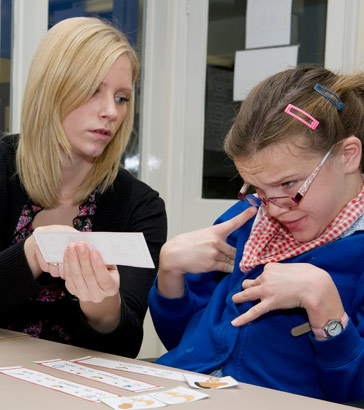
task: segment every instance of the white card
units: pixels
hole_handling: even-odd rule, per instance
[[[169,405],[190,402],[203,399],[209,397],[209,395],[181,386],[179,386],[165,391],[149,393],[152,397],[160,401]]]
[[[72,382],[62,378],[58,378],[45,373],[19,366],[18,367],[4,368],[0,368],[0,373],[35,384],[81,398],[93,402],[99,402],[101,398],[112,397],[118,397],[118,395],[84,385]]]
[[[183,373],[163,368],[151,366],[145,366],[138,364],[118,361],[90,356],[72,360],[75,362],[84,364],[91,365],[134,373],[152,376],[174,380],[181,381],[186,381]]]
[[[126,409],[130,409],[134,410],[139,409],[147,409],[164,407],[167,405],[148,395],[137,395],[139,396],[134,396],[115,398],[106,398],[101,401],[110,407],[115,410]]]
[[[67,231],[39,232],[35,231],[34,236],[44,259],[46,262],[63,263],[63,256],[66,248],[70,242],[75,243],[81,241],[86,243],[90,250],[95,250],[99,251],[105,264],[112,265],[122,265],[149,268],[154,268],[154,264],[145,240],[143,233],[137,232],[75,232]]]
[[[191,387],[203,389],[219,389],[237,386],[238,382],[234,378],[230,376],[221,377],[221,378],[205,375],[194,374],[184,373],[187,382]]]
[[[133,392],[141,392],[143,391],[159,389],[161,387],[152,384],[137,380],[123,377],[112,373],[103,371],[85,366],[69,361],[58,359],[45,361],[39,361],[35,363],[64,372],[82,377],[91,380],[96,381]]]

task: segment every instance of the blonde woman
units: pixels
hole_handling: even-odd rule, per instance
[[[32,234],[33,230],[58,230],[143,232],[156,266],[160,249],[166,238],[166,216],[163,202],[156,192],[121,168],[120,161],[132,130],[133,122],[133,87],[139,68],[137,57],[124,35],[111,25],[95,18],[82,17],[65,20],[55,25],[47,34],[33,58],[23,99],[20,135],[6,135],[0,141],[0,235],[1,239],[0,270],[1,326],[43,338],[133,357],[138,353],[143,337],[143,322],[147,306],[147,295],[156,273],[154,269],[108,266],[104,264],[99,253],[88,249],[84,243],[70,243],[64,255],[64,264],[47,264],[42,257]]]

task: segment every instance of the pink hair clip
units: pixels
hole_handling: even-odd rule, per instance
[[[290,115],[298,120],[310,128],[310,129],[315,130],[319,123],[319,121],[309,114],[301,109],[291,104],[288,104],[284,111],[286,113]],[[293,112],[292,113],[292,109],[302,114],[310,120],[310,122],[301,116]]]

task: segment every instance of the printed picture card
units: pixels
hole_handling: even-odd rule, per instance
[[[168,405],[180,404],[181,403],[192,402],[198,400],[204,399],[209,397],[209,395],[204,393],[198,392],[198,391],[181,386],[177,386],[179,387],[172,388],[164,391],[149,393],[149,395],[158,400]]]
[[[219,378],[211,376],[206,375],[192,374],[185,373],[184,375],[187,382],[190,386],[194,388],[205,389],[220,389],[232,387],[236,386],[239,384],[232,376],[227,376]]]
[[[140,395],[136,396],[115,398],[106,398],[102,400],[103,403],[115,410],[126,409],[136,410],[137,409],[147,409],[158,408],[168,406],[164,403],[163,403],[149,395]]]
[[[162,387],[145,382],[123,377],[112,373],[111,373],[81,365],[73,362],[60,359],[54,359],[54,360],[34,362],[40,365],[85,378],[89,380],[97,381],[105,384],[133,392],[140,392],[158,389]]]
[[[91,356],[86,357],[72,360],[74,362],[87,365],[92,365],[110,369],[112,369],[134,373],[153,376],[179,381],[185,381],[185,378],[182,372],[173,371],[171,370],[158,367],[150,366],[146,366],[138,364],[112,360],[95,357]]]
[[[118,395],[104,391],[104,390],[93,388],[82,384],[76,383],[41,372],[19,366],[15,367],[7,368],[0,368],[0,373],[9,376],[47,388],[71,395],[83,399],[93,402],[98,402],[103,398],[119,397]]]

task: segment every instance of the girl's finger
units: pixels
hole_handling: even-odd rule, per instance
[[[257,208],[253,206],[251,206],[233,218],[227,221],[220,223],[222,224],[215,225],[217,231],[218,230],[219,231],[224,239],[233,232],[242,226],[251,218],[256,214],[257,210]]]
[[[261,301],[255,305],[246,312],[233,320],[231,323],[234,326],[241,326],[250,322],[258,318],[262,315],[270,311],[270,308],[268,303],[264,301]]]

